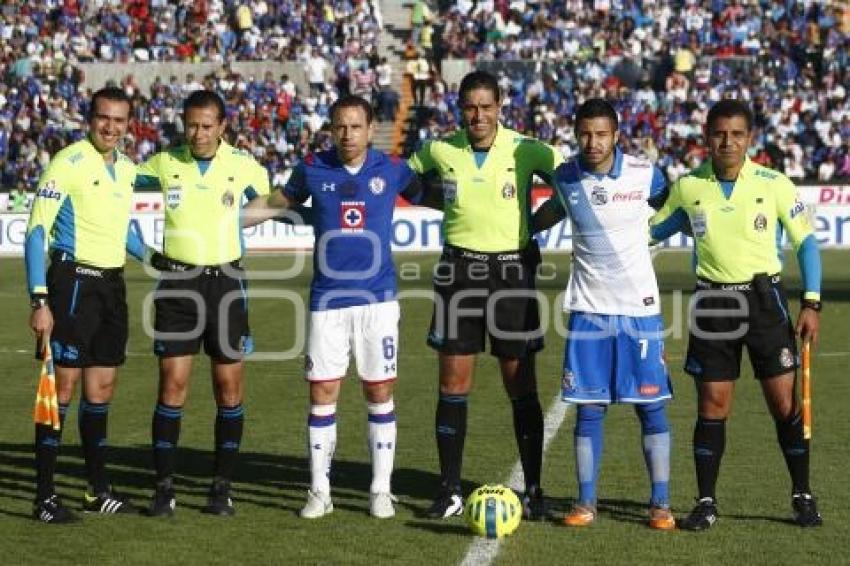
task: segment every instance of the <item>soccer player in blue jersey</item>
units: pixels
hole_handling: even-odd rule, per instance
[[[82,382],[79,427],[89,485],[84,497],[83,509],[87,512],[109,514],[135,511],[126,499],[112,491],[105,469],[108,413],[117,378],[117,368],[124,364],[128,330],[128,319],[123,268],[127,251],[141,260],[146,252],[140,237],[129,225],[136,165],[117,149],[127,132],[132,104],[122,89],[105,88],[94,93],[89,114],[89,135],[58,152],[40,178],[28,224],[25,248],[26,271],[32,309],[30,324],[39,341],[49,340],[55,365],[60,418],[63,424],[77,382]],[[44,424],[36,424],[36,496],[33,518],[46,523],[68,523],[76,518],[55,493],[54,476],[62,432]],[[50,267],[45,271],[45,248],[49,248]]]
[[[596,519],[596,485],[601,462],[604,419],[609,403],[633,404],[641,424],[644,453],[651,483],[649,526],[664,530],[673,529],[676,523],[670,510],[668,489],[670,440],[665,404],[671,396],[668,372],[663,359],[663,329],[657,284],[649,250],[648,219],[664,202],[666,182],[662,173],[646,160],[622,153],[617,146],[619,118],[609,102],[599,98],[585,101],[576,112],[575,131],[580,150],[579,156],[557,168],[555,178],[556,195],[534,214],[535,230],[545,229],[569,215],[573,228],[573,256],[564,307],[570,313],[563,374],[563,399],[578,406],[574,433],[576,466],[579,488],[578,502],[563,521],[570,526],[588,526]]]
[[[438,202],[424,202],[437,193],[425,190],[418,176],[402,161],[368,148],[374,131],[372,106],[362,97],[348,96],[339,99],[330,110],[334,150],[312,154],[297,166],[285,187],[260,203],[248,205],[246,224],[253,224],[277,214],[280,210],[293,208],[311,198],[316,239],[305,372],[309,384],[311,405],[308,421],[308,432],[311,485],[300,517],[314,519],[332,512],[329,472],[336,443],[336,406],[341,382],[353,353],[368,406],[369,443],[373,472],[370,493],[370,515],[387,519],[395,515],[390,483],[396,444],[396,424],[392,389],[397,375],[399,310],[395,269],[391,254],[392,217],[397,194],[412,203],[438,207]]]

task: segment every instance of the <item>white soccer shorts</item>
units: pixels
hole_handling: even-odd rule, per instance
[[[308,381],[329,381],[344,377],[347,371],[350,357],[353,353],[359,375],[363,381],[370,382],[390,381],[396,378],[397,373],[399,306],[397,300],[321,311],[311,312],[305,366],[305,376]]]

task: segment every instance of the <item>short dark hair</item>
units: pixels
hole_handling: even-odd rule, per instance
[[[575,118],[574,128],[578,128],[578,124],[583,120],[598,118],[606,118],[610,120],[614,126],[614,130],[618,130],[619,121],[616,111],[610,102],[602,98],[591,98],[582,103],[576,111]]]
[[[184,120],[190,108],[206,108],[212,106],[216,108],[219,116],[219,122],[224,121],[226,114],[224,100],[216,92],[208,90],[195,90],[185,100],[183,104],[183,110]]]
[[[742,117],[746,122],[748,132],[752,129],[754,119],[752,111],[747,103],[743,101],[735,99],[723,99],[712,106],[707,114],[706,125],[707,130],[710,131],[717,120],[723,118]]]
[[[361,108],[365,113],[367,125],[371,124],[373,120],[373,110],[371,105],[367,100],[360,96],[354,95],[344,95],[332,104],[329,110],[329,116],[332,124],[339,111],[345,108]]]
[[[459,91],[459,100],[463,102],[466,96],[470,91],[478,89],[486,89],[492,92],[496,100],[501,100],[501,89],[495,76],[485,71],[478,70],[471,72],[464,76],[460,84]]]
[[[123,89],[113,86],[108,86],[98,90],[93,94],[91,99],[87,117],[87,118],[90,123],[95,116],[98,100],[108,100],[116,102],[122,102],[128,104],[128,116],[132,114],[132,103],[129,97]]]

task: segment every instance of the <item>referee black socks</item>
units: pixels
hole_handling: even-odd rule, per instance
[[[54,430],[52,426],[40,424],[35,425],[35,457],[36,479],[36,500],[42,501],[55,493],[54,478],[61,437],[69,405],[68,403],[58,403],[61,427],[59,431]]]
[[[215,423],[215,476],[231,480],[237,459],[243,431],[244,419],[244,409],[241,403],[234,406],[219,406]]]
[[[436,425],[435,430],[440,463],[441,480],[444,488],[451,490],[459,490],[460,486],[463,453],[467,424],[467,395],[454,395],[440,394],[436,412]]]
[[[157,482],[161,481],[172,476],[175,468],[176,449],[179,438],[182,415],[182,407],[170,406],[160,402],[155,409],[152,421],[152,439],[156,477]]]
[[[109,491],[109,483],[107,478],[105,465],[107,448],[107,435],[109,403],[93,403],[81,397],[79,408],[79,432],[83,451],[88,482],[95,495]]]
[[[804,439],[803,433],[802,416],[800,412],[785,421],[775,420],[778,441],[782,450],[792,481],[793,493],[811,493],[809,482],[809,450],[810,442]]]
[[[715,501],[715,491],[720,465],[725,448],[725,429],[726,419],[713,419],[698,417],[696,423],[693,436],[693,450],[699,494],[699,499],[710,498]]]
[[[516,441],[525,478],[526,487],[540,486],[541,476],[543,436],[543,413],[536,390],[524,396],[511,400],[513,412],[513,421]]]

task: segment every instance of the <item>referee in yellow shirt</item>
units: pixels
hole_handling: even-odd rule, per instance
[[[428,343],[439,352],[439,398],[436,413],[436,434],[441,470],[441,491],[426,514],[433,518],[448,517],[462,513],[461,468],[467,417],[467,397],[472,385],[476,354],[485,350],[485,339],[489,338],[491,355],[498,357],[504,386],[512,402],[515,433],[526,483],[523,505],[525,518],[541,518],[544,513],[540,483],[543,435],[543,417],[536,386],[534,354],[543,347],[534,275],[541,258],[530,229],[532,180],[535,174],[547,182],[563,159],[554,148],[500,125],[499,120],[502,98],[495,76],[477,70],[463,77],[458,94],[465,128],[444,140],[430,142],[410,158],[410,166],[421,175],[437,175],[442,182],[444,219],[443,226],[444,249],[435,276],[435,305]]]
[[[215,424],[215,471],[205,512],[218,515],[233,515],[234,509],[230,494],[230,482],[237,458],[243,430],[243,357],[252,350],[243,270],[240,262],[244,251],[240,225],[240,215],[243,204],[269,192],[268,172],[250,155],[227,144],[222,138],[226,126],[224,102],[217,93],[202,90],[191,93],[184,103],[183,111],[187,145],[154,155],[139,168],[138,185],[161,188],[164,194],[165,218],[163,253],[154,255],[152,264],[162,272],[155,296],[154,350],[159,359],[160,376],[158,402],[153,415],[152,436],[156,474],[156,489],[149,511],[152,516],[171,516],[176,504],[173,479],[182,412],[188,389],[194,356],[202,347],[211,360],[214,395],[218,409]]]
[[[136,165],[117,149],[126,134],[131,113],[131,101],[120,88],[104,88],[93,94],[88,117],[89,131],[85,138],[68,146],[54,156],[40,178],[28,224],[25,248],[26,273],[32,308],[30,325],[40,343],[49,339],[55,366],[60,419],[63,425],[76,384],[82,381],[78,421],[88,483],[82,506],[86,512],[109,514],[135,511],[126,499],[112,491],[105,469],[108,412],[117,377],[117,368],[124,363],[128,332],[128,317],[123,269],[127,250],[139,259],[144,258],[144,244],[129,224]],[[42,423],[35,426],[36,499],[32,517],[48,524],[74,521],[77,517],[62,503],[54,489],[54,474],[62,432]],[[45,247],[49,250],[50,266],[45,272]]]
[[[795,333],[804,341],[816,341],[819,327],[821,265],[817,241],[793,183],[781,173],[753,163],[746,157],[753,138],[753,114],[745,102],[724,99],[709,110],[705,132],[711,159],[672,185],[666,203],[652,220],[652,237],[661,241],[689,224],[695,243],[697,279],[685,369],[695,380],[698,396],[698,413],[693,438],[693,449],[699,493],[698,504],[680,526],[693,532],[709,529],[717,520],[716,482],[725,445],[725,425],[731,410],[735,381],[739,376],[743,346],[747,347],[754,374],[759,382],[776,427],[777,437],[792,480],[792,507],[796,524],[805,527],[819,526],[822,521],[809,485],[809,441],[804,439],[800,404],[795,392],[795,371],[798,361]],[[796,253],[803,281],[800,312],[794,325],[781,279],[782,236],[786,231]]]

